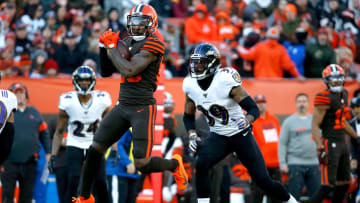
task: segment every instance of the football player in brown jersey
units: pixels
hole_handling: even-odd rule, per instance
[[[331,202],[342,202],[350,179],[350,164],[348,147],[345,141],[345,133],[353,137],[357,137],[356,133],[351,127],[345,118],[347,110],[347,102],[348,96],[347,91],[343,89],[344,81],[344,70],[338,64],[330,64],[323,70],[322,75],[324,82],[327,86],[326,90],[319,93],[315,96],[314,102],[315,108],[314,106],[312,125],[312,134],[317,145],[321,171],[321,188],[311,197],[311,202],[317,203],[322,201],[328,194],[332,193]]]
[[[75,202],[93,202],[90,191],[93,180],[97,172],[98,164],[107,148],[117,141],[131,126],[133,130],[133,152],[135,167],[143,173],[147,173],[158,172],[168,170],[172,171],[178,185],[178,189],[183,190],[187,187],[188,181],[181,156],[176,155],[171,159],[164,159],[160,157],[150,157],[153,144],[154,126],[157,105],[152,93],[157,89],[159,68],[163,58],[164,52],[164,44],[154,34],[157,28],[158,21],[158,17],[155,10],[151,6],[144,4],[138,4],[133,7],[127,17],[127,29],[129,37],[124,39],[129,49],[131,56],[129,60],[122,57],[118,49],[116,49],[120,33],[115,33],[110,30],[106,31],[100,38],[99,42],[101,43],[100,54],[101,67],[103,76],[110,76],[114,71],[118,71],[122,76],[120,84],[120,92],[118,102],[115,106],[104,118],[101,122],[89,151],[81,179],[80,196],[74,199]]]

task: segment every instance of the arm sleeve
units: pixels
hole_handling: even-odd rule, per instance
[[[43,121],[40,125],[39,128],[39,137],[42,144],[46,153],[51,153],[51,149],[50,145],[51,141],[50,142],[50,137],[47,126],[46,122]]]
[[[115,72],[116,72],[116,69],[110,59],[108,58],[107,53],[105,48],[101,47],[100,48],[100,54],[99,52],[100,58],[100,72],[101,76],[105,77],[109,77],[110,76]]]
[[[279,141],[278,146],[278,154],[280,166],[284,165],[288,162],[286,160],[287,154],[287,147],[289,140],[289,133],[288,120],[285,120],[281,128]]]
[[[249,50],[248,50],[243,47],[241,47],[237,49],[238,53],[241,57],[242,58],[246,60],[254,60],[256,59],[256,55],[258,47],[256,44],[254,47],[253,47]]]

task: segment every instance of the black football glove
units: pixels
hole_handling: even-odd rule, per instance
[[[118,155],[118,151],[112,150],[111,151],[109,156],[110,162],[110,164],[111,162],[114,168],[117,164],[120,158],[119,153]]]
[[[319,147],[318,150],[318,156],[320,164],[327,164],[328,162],[327,152],[326,151],[324,147]]]
[[[52,155],[49,161],[48,166],[49,173],[53,174],[54,172],[56,161],[56,156]]]

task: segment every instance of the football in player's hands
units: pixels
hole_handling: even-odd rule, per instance
[[[118,40],[117,49],[119,50],[120,54],[123,58],[128,59],[126,60],[130,59],[131,54],[129,50],[129,48],[125,42],[126,41],[120,40]]]

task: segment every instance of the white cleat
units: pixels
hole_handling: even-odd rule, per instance
[[[286,203],[299,203],[290,193],[289,196],[290,194],[290,198],[287,202],[286,200]]]

